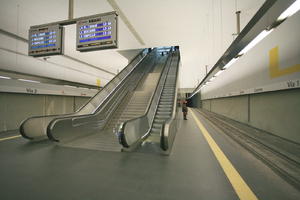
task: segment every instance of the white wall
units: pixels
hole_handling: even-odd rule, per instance
[[[257,88],[262,88],[262,92],[270,90],[284,89],[288,88],[287,82],[295,80],[296,86],[300,87],[300,69],[296,72],[284,75],[274,78],[270,77],[269,66],[269,51],[278,45],[279,49],[279,56],[280,70],[296,65],[300,65],[300,20],[300,12],[299,12],[289,18],[278,27],[268,36],[246,54],[241,57],[228,69],[218,77],[211,83],[201,89],[202,99],[206,99],[225,96],[238,95],[241,90],[245,92],[254,93]]]

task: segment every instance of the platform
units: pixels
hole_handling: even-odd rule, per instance
[[[89,199],[113,199],[141,199],[145,200],[159,199],[163,200],[186,199],[233,200],[247,198],[239,196],[228,176],[224,173],[221,162],[215,156],[214,151],[208,143],[195,120],[192,113],[202,124],[243,180],[256,199],[265,200],[299,199],[300,192],[289,184],[258,159],[229,137],[216,131],[212,125],[199,113],[190,109],[188,120],[180,120],[180,127],[170,157],[157,154],[134,152],[107,152],[58,146],[49,141],[45,141],[37,143],[30,142],[20,137],[3,140],[3,134],[0,140],[0,157],[1,161],[0,168],[0,199],[26,199],[35,200],[72,199],[76,200]],[[12,132],[4,137],[13,137]]]

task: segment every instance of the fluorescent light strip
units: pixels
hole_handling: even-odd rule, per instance
[[[263,39],[273,31],[273,29],[269,30],[264,30],[253,39],[245,48],[240,51],[238,55],[242,55],[246,53],[251,49]]]
[[[66,87],[74,88],[78,88],[75,86],[67,85],[63,85]]]
[[[219,75],[225,71],[226,70],[221,70],[217,72],[214,76],[215,77],[219,76]]]
[[[1,79],[12,79],[10,77],[2,76],[0,76]]]
[[[28,82],[37,83],[41,83],[38,81],[31,80],[23,79],[17,79],[20,81]]]
[[[228,62],[223,68],[223,70],[228,68],[234,63],[235,63],[238,58],[234,58]]]
[[[296,12],[300,10],[300,0],[297,0],[289,7],[279,16],[277,20],[280,21],[285,19],[291,16],[296,13]]]

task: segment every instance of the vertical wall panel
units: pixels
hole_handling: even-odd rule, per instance
[[[292,90],[273,92],[261,94],[252,95],[250,99],[250,125],[267,131],[287,139],[300,143],[300,89],[296,89]]]
[[[42,95],[28,95],[20,94],[4,93],[0,93],[2,97],[0,103],[3,111],[1,113],[1,124],[3,124],[4,125],[0,128],[4,128],[1,131],[16,129],[23,120],[31,116],[36,115],[44,115],[44,98],[46,98]]]
[[[74,105],[74,97],[60,96],[46,96],[45,108],[47,116],[48,115],[59,114],[72,113],[74,109],[73,107]]]
[[[222,115],[236,120],[241,122],[246,123],[248,122],[248,113],[247,115],[248,109],[248,101],[247,96],[241,96],[237,97],[231,97],[219,99],[212,99],[211,102],[211,111]]]
[[[5,116],[5,102],[4,104],[5,100],[5,93],[0,93],[0,131],[7,130],[6,127],[5,120],[6,122],[5,118],[6,114]]]
[[[212,100],[205,100],[203,101],[202,102],[202,108],[206,110],[210,111],[210,101]]]

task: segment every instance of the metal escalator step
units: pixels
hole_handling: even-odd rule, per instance
[[[152,128],[150,132],[156,133],[160,133],[161,129],[159,128]]]
[[[153,123],[153,127],[156,128],[161,128],[163,124],[161,123]]]
[[[167,120],[164,119],[161,119],[155,118],[154,121],[156,123],[163,123]]]
[[[170,115],[156,115],[155,118],[158,119],[166,119],[170,118]]]
[[[160,141],[160,135],[156,133],[150,132],[150,136],[146,139],[146,142],[153,143],[159,143]]]
[[[164,104],[172,105],[173,103],[173,101],[168,101],[170,100],[166,101],[168,100],[162,100],[158,103],[161,105],[166,105]]]
[[[166,101],[169,102],[173,102],[173,98],[160,98],[160,103],[161,101],[166,102]]]
[[[168,104],[160,104],[159,103],[158,108],[170,108],[174,105]]]
[[[159,105],[172,105],[174,103],[171,101],[161,101],[160,100]]]
[[[171,111],[157,111],[157,114],[160,115],[170,115],[171,113]]]
[[[168,108],[158,108],[157,111],[164,111],[171,112],[172,110],[172,108],[170,107],[166,107]]]

